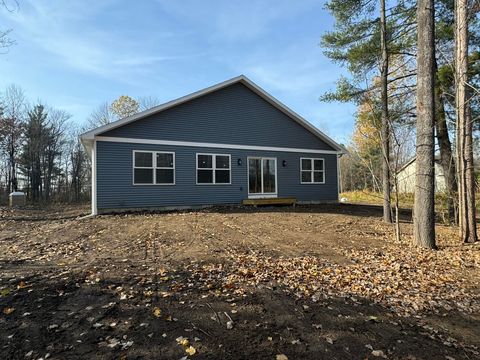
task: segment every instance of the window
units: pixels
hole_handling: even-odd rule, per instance
[[[222,154],[205,154],[197,153],[197,184],[230,184],[231,173],[230,168],[231,170],[231,156]]]
[[[133,185],[171,185],[175,184],[175,153],[171,152],[141,151],[135,151],[133,153]]]
[[[300,160],[301,184],[325,184],[325,178],[324,159],[320,158],[301,158]]]

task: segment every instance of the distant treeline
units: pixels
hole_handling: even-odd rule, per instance
[[[10,85],[0,95],[0,203],[6,204],[9,193],[16,191],[25,191],[29,203],[63,202],[67,203],[88,201],[90,192],[89,177],[89,159],[80,142],[78,136],[82,131],[79,126],[71,121],[71,115],[65,111],[40,103],[29,103],[22,89],[15,85]]]

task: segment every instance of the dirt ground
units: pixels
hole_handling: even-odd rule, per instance
[[[480,244],[462,245],[456,238],[455,228],[437,226],[438,251],[422,251],[411,246],[412,232],[409,212],[403,214],[401,242],[396,241],[392,227],[381,223],[381,209],[374,206],[344,205],[210,209],[205,211],[111,215],[82,219],[89,209],[78,207],[51,209],[0,210],[0,359],[212,359],[469,359],[480,358],[478,332],[480,328]]]

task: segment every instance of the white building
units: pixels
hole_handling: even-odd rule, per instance
[[[416,162],[415,157],[408,162],[397,172],[398,184],[400,193],[414,193],[415,189]],[[441,165],[440,159],[435,158],[435,192],[437,193],[445,191],[445,179],[443,169]]]

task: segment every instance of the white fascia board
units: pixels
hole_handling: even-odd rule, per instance
[[[115,142],[122,143],[145,144],[158,145],[177,146],[209,148],[232,149],[244,150],[267,151],[287,152],[306,153],[331,154],[340,154],[340,151],[328,150],[312,149],[298,148],[276,147],[245,145],[234,144],[212,143],[195,142],[166,140],[144,139],[133,138],[113,137],[95,136],[96,141]]]
[[[284,113],[319,138],[341,153],[347,153],[346,149],[337,143],[310,123],[305,119],[282,103],[269,94],[244,75],[241,75],[198,91],[144,111],[139,113],[96,128],[85,133],[80,136],[82,140],[93,140],[96,136],[108,131],[125,125],[135,121],[160,112],[183,103],[205,95],[223,88],[238,82],[242,83],[255,93]]]

